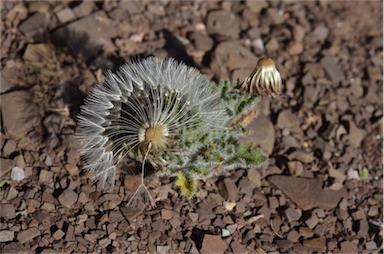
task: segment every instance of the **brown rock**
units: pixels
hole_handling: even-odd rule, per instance
[[[261,185],[261,176],[260,172],[256,169],[251,169],[247,171],[247,175],[250,181],[254,186],[254,187],[259,188]]]
[[[302,53],[304,49],[304,47],[302,43],[298,41],[292,41],[289,45],[287,50],[290,55],[298,55]]]
[[[196,49],[206,52],[204,51],[208,51],[212,48],[213,44],[213,40],[207,35],[200,33],[196,33],[198,32],[194,33],[190,36],[191,43],[192,42],[196,48]]]
[[[92,12],[94,5],[94,3],[90,1],[85,1],[73,9],[74,14],[79,18],[80,17],[86,16],[90,14]]]
[[[9,204],[4,203],[0,204],[0,211],[1,211],[0,215],[2,218],[9,219],[14,219],[16,217],[15,208],[13,204]]]
[[[166,220],[170,220],[173,216],[174,215],[172,210],[166,209],[162,209],[161,212],[162,218]]]
[[[315,228],[319,221],[318,217],[313,213],[312,213],[311,217],[305,221],[306,225],[311,229],[314,229]]]
[[[61,229],[56,230],[58,231],[54,231],[56,232],[52,235],[54,239],[59,240],[63,238],[65,234]]]
[[[58,41],[64,41],[74,54],[81,53],[88,60],[94,59],[102,48],[106,52],[111,52],[116,49],[113,43],[112,44],[111,38],[116,36],[116,28],[111,21],[103,11],[99,11],[68,24],[54,32],[53,37]],[[85,44],[87,44],[87,48],[85,48]],[[99,29],[94,29],[96,27]]]
[[[247,251],[245,247],[239,242],[235,240],[230,244],[230,248],[231,247],[233,253],[244,254],[242,253],[247,253]]]
[[[331,56],[327,55],[321,59],[321,64],[331,81],[337,83],[345,80],[345,75],[344,73],[336,62],[334,58]]]
[[[293,34],[294,40],[301,42],[303,41],[305,34],[305,30],[302,26],[298,25],[295,25],[293,28]]]
[[[303,164],[301,162],[297,161],[292,161],[288,162],[288,167],[291,174],[291,175],[296,176],[300,176],[302,174],[303,170]]]
[[[289,158],[292,160],[297,160],[304,163],[311,163],[313,162],[315,158],[312,152],[306,152],[302,150],[297,150],[289,154]]]
[[[275,136],[275,130],[273,125],[268,117],[263,114],[258,114],[254,120],[245,127],[250,132],[247,135],[239,138],[239,143],[246,144],[251,142],[258,146],[265,152],[268,154],[272,154],[274,148]]]
[[[213,253],[218,254],[223,254],[227,248],[227,246],[220,236],[216,235],[212,235],[206,234],[204,237],[201,250],[200,251],[201,254],[209,254]]]
[[[3,148],[3,156],[8,156],[16,150],[16,144],[13,140],[9,139],[8,139],[5,144]]]
[[[65,167],[65,169],[69,172],[71,176],[74,176],[79,174],[79,169],[76,165],[72,164],[66,164]]]
[[[58,198],[59,201],[63,207],[68,208],[72,208],[73,206],[76,202],[78,198],[78,196],[76,192],[75,192],[71,189],[66,189]]]
[[[303,210],[308,210],[313,208],[318,207],[325,209],[332,209],[336,207],[341,199],[345,194],[345,189],[343,188],[337,191],[331,190],[322,190],[322,181],[319,179],[311,179],[288,176],[273,175],[267,179],[278,188]]]
[[[2,158],[0,158],[0,166],[1,164],[0,171],[0,177],[2,177],[6,174],[11,171],[11,170],[15,165],[15,164],[14,160]]]
[[[294,243],[298,241],[300,237],[300,235],[297,231],[293,229],[293,230],[290,231],[287,236],[287,239]]]
[[[364,238],[368,235],[369,227],[369,225],[367,221],[365,220],[359,220],[359,224],[358,224],[359,226],[357,234],[361,237]]]
[[[340,244],[341,248],[341,252],[347,254],[358,253],[358,247],[356,243],[351,241],[345,241]]]
[[[3,247],[2,252],[5,253],[12,253],[25,254],[29,253],[27,248],[23,245],[17,242],[11,242]]]
[[[214,52],[214,56],[210,66],[212,70],[216,76],[221,78],[228,77],[229,70],[242,69],[246,69],[250,74],[255,67],[257,63],[257,58],[253,54],[253,53],[239,43],[237,42],[232,41],[220,43],[217,47]]]
[[[4,230],[0,231],[0,242],[8,242],[13,240],[14,238],[14,232],[10,230]]]
[[[365,136],[365,132],[357,127],[353,121],[350,121],[349,124],[349,141],[353,146],[353,147],[357,148],[361,146],[361,143]]]
[[[31,36],[32,37],[36,35],[44,33],[47,29],[49,25],[49,20],[48,15],[44,14],[46,13],[37,12],[30,17],[24,21],[23,21],[19,27],[20,31],[27,36]]]
[[[218,187],[221,194],[225,200],[234,201],[235,201],[238,199],[238,195],[239,195],[238,189],[233,180],[229,178],[225,178],[223,181],[219,182]]]
[[[280,112],[277,120],[277,126],[281,129],[288,129],[292,130],[298,128],[300,124],[300,122],[296,114],[295,116],[290,109],[286,109],[288,110],[282,110],[284,111]]]
[[[35,227],[36,228],[30,228],[23,231],[19,232],[17,236],[17,240],[21,243],[29,242],[30,241],[34,238],[40,235],[40,233],[39,229]]]
[[[300,219],[302,214],[301,211],[302,210],[296,209],[292,206],[289,207],[289,208],[285,210],[285,214],[289,222],[296,221]]]
[[[309,249],[313,251],[324,251],[326,248],[326,241],[325,237],[320,237],[316,238],[308,240],[304,240],[304,244],[303,245]]]
[[[27,133],[31,128],[40,124],[41,117],[39,113],[40,111],[38,107],[33,100],[30,91],[20,90],[1,95],[1,105],[8,105],[1,107],[3,120],[3,124],[7,134],[15,140],[19,139],[27,134]]]
[[[58,18],[61,23],[66,23],[75,19],[76,18],[75,15],[70,8],[64,8],[56,13],[56,14]]]
[[[40,171],[39,178],[39,182],[42,183],[52,182],[53,180],[54,172],[48,171],[43,169],[41,170]]]
[[[207,19],[207,31],[211,34],[217,34],[227,36],[231,38],[237,38],[239,37],[240,29],[240,21],[239,17],[234,14],[230,12],[222,11],[213,11],[208,14]]]
[[[188,215],[190,218],[192,222],[197,222],[199,217],[199,214],[197,213],[188,213]]]

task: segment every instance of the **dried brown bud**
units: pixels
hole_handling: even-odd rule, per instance
[[[266,96],[271,95],[272,97],[276,97],[281,94],[282,86],[282,81],[279,73],[275,66],[274,61],[270,58],[261,58],[258,62],[256,67],[252,73],[246,78],[244,82],[241,86],[241,89],[251,94],[256,94],[262,96]]]

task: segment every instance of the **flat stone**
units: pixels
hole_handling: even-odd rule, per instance
[[[197,213],[188,213],[188,215],[190,218],[192,222],[197,222],[199,217],[199,214]]]
[[[29,242],[30,241],[34,238],[40,235],[41,234],[38,228],[34,227],[35,228],[30,228],[23,231],[19,232],[17,236],[17,240],[21,243]]]
[[[5,144],[3,148],[3,156],[7,157],[8,156],[15,151],[17,146],[16,142],[12,141],[14,140],[8,139]]]
[[[237,38],[239,37],[240,29],[240,21],[239,17],[234,14],[230,12],[224,11],[213,11],[208,14],[207,19],[207,31],[211,34],[217,34],[227,36],[231,38]]]
[[[338,204],[342,197],[346,195],[346,192],[344,188],[338,191],[332,190],[322,190],[322,181],[319,179],[314,179],[300,178],[291,176],[273,175],[268,178],[269,181],[278,188],[289,198],[297,205],[304,210],[308,210],[317,207],[325,209],[331,209],[335,208]]]
[[[11,253],[26,254],[31,252],[23,245],[17,242],[11,242],[3,247],[2,252],[5,253]]]
[[[329,29],[323,25],[318,25],[313,31],[314,36],[320,41],[322,42],[323,41],[327,38],[329,33]]]
[[[365,136],[365,132],[357,127],[353,121],[350,121],[349,124],[349,141],[352,145],[353,147],[357,148],[361,146],[361,142],[362,142]]]
[[[224,254],[225,250],[227,249],[227,245],[226,244],[221,237],[222,236],[217,235],[213,235],[206,234],[204,237],[201,250],[200,251],[201,254],[209,254],[213,253],[218,254]]]
[[[97,57],[101,50],[107,52],[111,52],[115,50],[115,46],[110,39],[116,36],[116,29],[111,21],[103,11],[99,11],[75,21],[55,31],[53,35],[54,39],[59,43],[65,42],[72,52],[72,53],[76,55],[80,53],[89,61]]]
[[[273,37],[267,42],[265,47],[268,53],[271,53],[277,51],[280,47],[279,42]]]
[[[290,129],[290,130],[298,128],[300,124],[300,122],[297,116],[298,115],[293,114],[291,109],[286,109],[288,110],[284,110],[278,114],[277,124],[278,128],[283,129]]]
[[[51,236],[55,239],[58,240],[62,239],[65,235],[65,234],[61,229],[57,229],[59,230],[56,230],[54,234]]]
[[[293,229],[293,230],[290,231],[287,236],[287,239],[294,243],[298,241],[300,237],[300,235],[297,231]]]
[[[80,5],[76,6],[73,10],[73,11],[77,18],[85,16],[90,15],[92,11],[94,6],[94,2],[88,1],[83,1]]]
[[[341,249],[341,253],[349,254],[352,253],[358,253],[358,247],[356,243],[352,241],[345,241],[340,243]]]
[[[230,245],[231,248],[233,253],[239,253],[239,254],[243,253],[247,253],[247,250],[245,246],[243,245],[238,241],[234,240]]]
[[[173,211],[168,209],[162,209],[161,212],[162,218],[166,220],[170,220],[173,216]]]
[[[298,41],[292,41],[288,46],[287,50],[290,55],[298,55],[302,53],[304,49],[304,47],[302,43]]]
[[[321,236],[323,237],[314,238],[309,240],[304,240],[304,241],[303,245],[309,249],[309,250],[316,251],[325,251],[326,247],[326,241],[325,237]]]
[[[75,192],[71,189],[66,189],[58,198],[59,201],[63,207],[68,208],[72,208],[73,206],[76,202],[78,198],[78,196],[76,192]]]
[[[3,125],[6,132],[12,139],[17,140],[25,136],[30,129],[35,126],[39,125],[41,120],[40,111],[36,104],[34,102],[29,91],[20,90],[1,95],[1,105],[8,105],[1,107],[3,120]]]
[[[291,174],[291,175],[296,176],[300,176],[302,174],[303,170],[303,164],[301,162],[297,161],[289,161],[288,163],[288,167]]]
[[[305,30],[301,25],[295,25],[293,28],[293,34],[294,40],[301,42],[302,42],[305,36],[306,31]]]
[[[61,23],[66,23],[75,19],[76,17],[72,10],[69,8],[64,8],[56,13],[56,15]]]
[[[289,222],[296,221],[297,221],[301,218],[302,212],[301,214],[301,210],[296,209],[292,206],[289,206],[291,207],[287,207],[289,208],[284,211],[286,212],[284,212]]]
[[[43,170],[40,170],[39,178],[39,182],[41,183],[45,183],[53,181],[54,172],[52,172],[47,170],[41,169]]]
[[[311,217],[306,220],[305,222],[307,226],[311,229],[314,229],[315,228],[319,221],[318,217],[313,213],[312,213]]]
[[[261,176],[260,172],[256,169],[251,169],[247,171],[247,174],[248,178],[254,187],[257,188],[261,187]]]
[[[179,217],[173,217],[173,218],[169,220],[169,222],[173,228],[176,228],[182,224],[182,219]]]
[[[375,241],[370,241],[366,243],[366,246],[367,250],[376,250],[377,248],[377,243],[376,245]]]
[[[262,0],[258,1],[247,0],[246,2],[245,0],[246,7],[248,7],[251,11],[256,13],[259,14],[261,10],[262,10],[268,7],[268,2],[266,0]]]
[[[275,138],[275,130],[273,125],[268,117],[263,114],[258,114],[255,119],[250,122],[246,127],[249,132],[250,133],[239,138],[239,142],[243,144],[252,143],[260,147],[260,149],[267,153],[268,155],[272,154],[274,148]],[[261,125],[264,128],[260,128]]]
[[[312,152],[308,152],[301,150],[297,150],[289,154],[289,158],[292,160],[297,160],[304,163],[309,163],[307,164],[313,163],[313,162],[315,158]]]
[[[10,172],[13,167],[15,164],[14,160],[4,158],[0,158],[0,166],[1,164],[0,173],[0,177],[4,176],[6,173]]]
[[[254,55],[253,53],[239,43],[232,41],[220,43],[215,49],[213,59],[210,66],[212,70],[217,77],[222,78],[228,77],[229,70],[237,70],[242,69],[249,73],[248,76],[252,72],[256,65],[258,59]]]
[[[225,178],[223,181],[219,182],[218,187],[221,194],[225,200],[234,201],[235,201],[238,199],[239,193],[238,189],[233,180],[229,178]]]
[[[15,208],[13,204],[9,204],[4,203],[0,204],[0,211],[1,211],[0,215],[1,217],[6,219],[6,220],[10,219],[14,219],[16,217]]]
[[[167,254],[170,249],[170,246],[158,246],[156,247],[157,253],[162,254]]]
[[[49,24],[49,19],[47,15],[45,13],[37,12],[27,19],[20,24],[19,29],[24,35],[33,37],[39,34],[41,34],[45,32],[48,28]]]
[[[13,240],[14,238],[14,231],[8,230],[1,230],[0,233],[0,242],[8,242]]]
[[[211,49],[213,45],[213,40],[207,35],[202,33],[194,32],[196,33],[192,33],[190,37],[191,42],[193,43],[196,48],[197,49],[205,52],[210,50]]]
[[[336,62],[333,56],[328,55],[324,57],[323,57],[320,62],[326,73],[332,82],[338,83],[338,82],[346,80],[344,72],[342,71],[340,67]]]
[[[359,220],[358,222],[359,228],[357,233],[360,237],[364,238],[368,235],[369,227],[368,221],[364,220]]]

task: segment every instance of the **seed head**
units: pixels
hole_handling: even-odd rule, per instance
[[[162,158],[157,159],[157,155],[165,151],[170,152],[181,152],[178,146],[181,133],[186,131],[199,128],[201,130],[223,128],[224,122],[225,109],[220,103],[220,95],[215,92],[210,83],[197,70],[171,60],[158,60],[154,58],[149,58],[141,62],[122,66],[116,73],[108,72],[105,76],[105,84],[96,86],[83,105],[78,120],[78,131],[81,147],[81,153],[84,158],[84,168],[94,174],[93,179],[103,187],[107,181],[113,189],[116,173],[116,165],[127,155],[138,160],[144,161],[144,154],[148,153],[146,158],[150,161],[163,161]]]
[[[276,97],[281,94],[282,86],[282,81],[279,73],[275,66],[274,61],[270,58],[261,58],[258,62],[256,67],[252,73],[247,77],[241,87],[241,89],[251,94],[255,94],[261,96],[266,96],[271,95],[272,97]]]

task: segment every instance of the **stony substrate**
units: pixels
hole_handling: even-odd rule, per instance
[[[208,1],[178,2],[165,1],[45,2],[1,1],[1,119],[0,248],[6,253],[40,252],[45,253],[119,252],[124,253],[273,253],[287,252],[376,253],[382,251],[383,192],[382,155],[383,75],[382,2],[278,2],[272,1],[218,2]],[[97,189],[82,168],[75,138],[76,117],[83,100],[94,84],[103,82],[103,70],[116,68],[125,62],[152,55],[160,58],[173,57],[199,69],[209,78],[217,81],[226,77],[234,81],[242,79],[251,72],[260,57],[267,55],[275,59],[285,83],[284,95],[277,100],[262,99],[256,119],[248,126],[252,133],[241,141],[252,141],[270,155],[269,165],[261,169],[237,170],[199,184],[197,197],[189,200],[181,196],[171,179],[153,179],[150,185],[157,204],[156,209],[133,211],[123,206],[139,183],[139,178],[123,174],[112,191]]]

